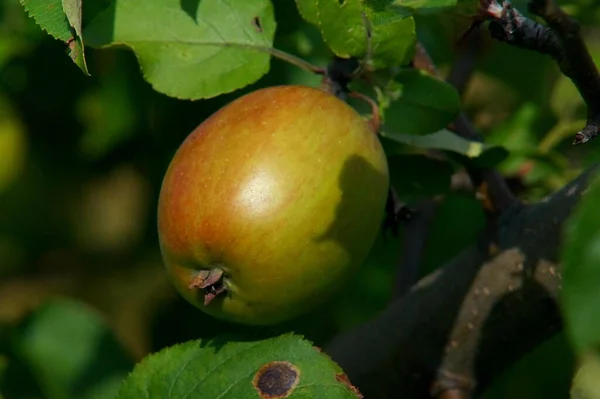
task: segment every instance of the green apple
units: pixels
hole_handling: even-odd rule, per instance
[[[158,206],[158,229],[162,255],[170,278],[183,297],[203,311],[217,318],[250,325],[267,325],[279,323],[308,311],[331,296],[365,260],[379,231],[384,211],[389,182],[387,161],[378,137],[352,107],[324,90],[301,86],[278,86],[255,91],[231,102],[199,125],[184,141],[172,159],[163,181]]]

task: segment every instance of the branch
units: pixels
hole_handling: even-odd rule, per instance
[[[543,26],[524,16],[507,1],[501,5],[495,0],[480,0],[481,11],[485,19],[490,20],[489,30],[493,38],[511,45],[535,51],[549,55],[555,59],[562,73],[571,79],[579,91],[588,108],[586,126],[575,135],[574,144],[580,144],[585,143],[597,136],[600,131],[600,75],[580,34],[580,26],[574,19],[569,16],[552,0],[532,0],[529,4],[529,10],[546,21],[548,26]]]
[[[498,214],[501,214],[515,206],[519,203],[518,199],[512,192],[502,175],[496,170],[492,168],[484,169],[468,169],[468,172],[474,185],[479,186],[483,181],[487,184],[491,203]],[[475,141],[483,141],[482,137],[469,120],[464,113],[460,113],[456,120],[453,123],[454,130],[462,137]],[[417,43],[414,65],[431,73],[435,76],[441,79],[441,75],[433,63],[424,47],[419,43]],[[470,74],[463,71],[460,82],[449,82],[459,84],[463,87]],[[472,58],[472,53],[467,51],[462,54]],[[449,75],[455,78],[459,73],[455,71]],[[476,45],[477,41],[472,43]]]
[[[556,194],[536,204],[520,208],[499,228],[494,241],[486,241],[465,250],[440,269],[425,277],[404,296],[395,300],[377,317],[336,337],[325,350],[345,371],[354,385],[367,397],[386,398],[408,397],[412,398],[449,397],[466,398],[481,392],[505,368],[555,333],[562,325],[556,301],[561,283],[559,257],[564,223],[578,202],[597,166],[586,171]]]
[[[413,214],[410,219],[404,222],[402,242],[402,249],[396,269],[396,273],[394,287],[394,298],[401,298],[418,280],[423,258],[425,251],[425,247],[430,230],[431,224],[435,215],[436,207],[436,203],[430,199],[425,199],[416,205],[416,210]]]

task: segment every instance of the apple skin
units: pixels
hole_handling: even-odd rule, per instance
[[[206,313],[220,319],[248,325],[270,325],[280,323],[310,310],[331,296],[365,260],[380,229],[389,185],[388,165],[384,152],[377,136],[353,108],[327,91],[303,86],[278,86],[258,90],[240,97],[219,110],[196,128],[184,141],[173,157],[164,178],[158,205],[158,228],[161,251],[171,281],[185,299]],[[222,282],[226,290],[205,306],[203,290],[189,287],[199,271],[216,268],[224,271]]]

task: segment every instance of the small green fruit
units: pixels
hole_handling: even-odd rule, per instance
[[[309,310],[329,297],[364,261],[378,233],[384,210],[389,181],[387,161],[378,138],[354,109],[328,92],[303,86],[280,86],[259,90],[241,97],[221,109],[196,128],[178,149],[166,173],[159,198],[158,227],[162,254],[170,278],[183,297],[206,313],[218,318],[244,324],[263,325],[279,323]]]

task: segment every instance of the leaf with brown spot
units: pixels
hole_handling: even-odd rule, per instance
[[[299,369],[289,362],[275,361],[264,364],[254,376],[253,385],[262,399],[278,399],[290,396],[300,381],[301,374]]]
[[[191,341],[168,348],[149,356],[139,363],[124,383],[116,399],[123,399],[147,397],[163,397],[172,399],[193,397],[231,399],[257,397],[264,399],[297,398],[360,398],[347,382],[339,379],[344,371],[326,355],[316,351],[314,346],[300,336],[292,334],[287,334],[263,340],[250,341],[245,339],[236,340],[223,338],[206,341],[202,340]]]
[[[348,377],[345,373],[341,373],[336,375],[336,379],[340,382],[344,383],[351,391],[355,394],[358,399],[363,399],[364,397],[360,392],[357,387],[353,386]]]

